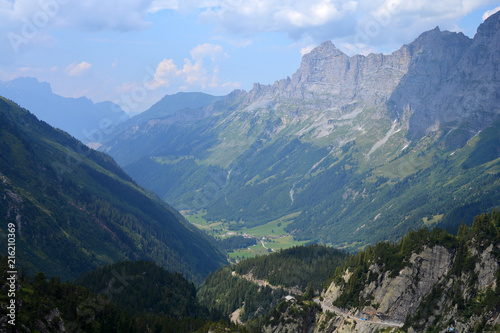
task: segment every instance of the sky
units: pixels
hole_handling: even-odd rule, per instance
[[[301,56],[328,39],[347,55],[375,53],[391,53],[404,44],[410,43],[422,33],[438,26],[443,30],[461,32],[471,38],[485,18],[500,9],[500,0],[286,0],[5,0],[0,0],[0,81],[8,81],[18,77],[33,77],[50,83],[54,93],[68,97],[87,97],[96,102],[108,100],[117,103],[128,113],[134,114],[145,110],[165,95],[183,91],[200,91],[215,95],[224,95],[236,89],[250,90],[255,82],[269,84],[292,75],[300,67]]]

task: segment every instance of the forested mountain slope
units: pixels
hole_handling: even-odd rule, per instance
[[[333,274],[336,268],[340,267],[346,262],[348,255],[341,251],[320,245],[292,247],[291,248],[264,256],[244,260],[231,267],[224,267],[209,275],[198,291],[198,296],[201,303],[213,311],[219,311],[227,317],[233,316],[233,321],[246,322],[265,316],[287,295],[304,295],[310,299],[315,295],[319,294]]]
[[[47,280],[45,275],[41,272],[34,277],[27,276],[22,270],[16,282],[17,286],[16,299],[21,301],[16,306],[15,326],[7,323],[8,288],[8,284],[3,284],[0,288],[0,332],[38,332],[42,333],[77,332],[100,333],[185,332],[242,332],[236,327],[232,326],[218,314],[209,312],[197,303],[195,286],[179,274],[172,274],[151,262],[138,261],[134,262],[126,261],[100,268],[78,279],[78,283],[89,284],[92,290],[70,282],[61,282],[59,277],[54,277]],[[6,281],[8,275],[7,257],[1,257],[0,262],[0,277]],[[96,287],[101,288],[97,294]]]
[[[90,149],[64,132],[53,128],[10,101],[0,98],[0,219],[5,222],[1,227],[2,234],[6,235],[8,222],[16,224],[17,268],[24,266],[31,275],[43,270],[47,276],[59,276],[64,280],[73,278],[98,266],[126,259],[150,259],[172,272],[177,271],[198,283],[209,273],[227,261],[215,245],[215,241],[193,227],[175,210],[138,185],[107,155]],[[0,245],[5,252],[7,237],[0,237]]]

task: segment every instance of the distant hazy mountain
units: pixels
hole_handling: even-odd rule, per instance
[[[210,272],[226,262],[225,257],[215,245],[215,241],[191,225],[176,211],[158,198],[137,185],[108,155],[90,149],[64,132],[55,129],[10,101],[0,97],[0,219],[3,223],[1,229],[0,246],[7,251],[6,223],[16,224],[16,264],[18,269],[25,267],[29,273],[43,271],[50,276],[60,275],[64,280],[74,278],[84,272],[115,261],[145,259],[152,260],[172,272],[177,271],[198,283]]]
[[[199,92],[179,92],[179,93],[164,96],[161,100],[156,103],[149,109],[130,119],[129,123],[137,124],[138,125],[151,119],[162,118],[173,115],[179,110],[200,108],[211,104],[224,98],[226,96],[215,96]]]
[[[192,122],[207,117],[207,110],[205,107],[224,99],[226,96],[214,96],[198,92],[180,92],[172,95],[166,95],[149,109],[131,118],[115,127],[113,130],[107,133],[102,137],[96,139],[94,143],[94,147],[99,147],[105,142],[114,139],[118,134],[123,133],[126,135],[133,134],[139,126],[154,126],[159,122],[164,124],[181,121],[184,122]],[[138,153],[126,153],[130,158],[135,159]],[[140,151],[147,148],[139,146],[130,147],[130,149],[136,148]],[[208,110],[214,109],[210,107]]]
[[[84,143],[91,141],[96,141],[96,138],[102,137],[104,133],[109,133],[113,127],[130,118],[119,106],[111,102],[94,103],[86,97],[76,98],[68,98],[57,95],[53,93],[49,83],[45,82],[40,82],[34,78],[27,78],[23,77],[6,82],[0,82],[0,96],[7,98],[12,100],[21,106],[29,110],[40,119],[57,128],[59,128],[67,132]]]
[[[200,110],[190,119],[172,116],[149,121],[119,134],[104,147],[137,181],[180,209],[207,210],[205,218],[215,221],[235,221],[233,228],[262,224],[293,213],[300,213],[286,229],[299,239],[315,239],[326,243],[354,248],[380,240],[397,238],[412,228],[437,225],[457,228],[457,220],[471,222],[474,215],[496,206],[500,201],[500,74],[500,12],[489,17],[478,29],[473,40],[461,34],[435,29],[424,33],[413,42],[388,55],[378,54],[347,56],[329,42],[325,42],[304,56],[299,69],[293,76],[268,85],[255,84],[251,92],[235,91],[222,100]]]

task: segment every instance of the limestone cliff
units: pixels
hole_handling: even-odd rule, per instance
[[[491,216],[485,215],[476,218],[471,228],[462,227],[457,238],[440,231],[429,233],[422,231],[408,234],[398,245],[378,245],[356,255],[347,266],[345,271],[336,273],[337,277],[324,294],[323,309],[338,314],[333,319],[323,316],[320,322],[325,327],[336,328],[328,331],[340,332],[351,327],[354,331],[371,332],[381,327],[404,330],[409,332],[442,331],[451,327],[463,331],[494,331],[500,329],[500,291],[498,287],[500,280],[500,253],[499,230],[500,214],[495,210]]]
[[[423,34],[414,42],[410,46],[417,54],[412,60],[407,73],[392,95],[389,104],[397,113],[408,107],[414,111],[410,123],[409,137],[418,138],[437,128],[442,128],[446,134],[455,130],[456,142],[450,142],[455,145],[461,145],[468,139],[487,124],[499,118],[500,112],[500,96],[498,88],[498,83],[500,79],[499,69],[500,33],[500,12],[492,16],[479,27],[477,33],[472,40],[460,33],[440,32],[438,28]]]
[[[500,31],[500,12],[493,15],[480,26],[475,37],[471,39],[462,33],[442,31],[438,27],[422,34],[413,42],[388,55],[382,54],[357,55],[350,57],[339,50],[328,40],[303,56],[300,67],[292,77],[277,81],[273,85],[267,86],[255,84],[245,100],[249,105],[264,98],[267,107],[293,103],[299,107],[293,110],[299,113],[312,113],[331,108],[342,108],[352,103],[383,109],[394,119],[402,119],[404,111],[408,109],[412,111],[408,136],[412,139],[420,138],[429,133],[440,129],[444,132],[457,131],[454,145],[462,144],[481,129],[500,117],[499,71]]]

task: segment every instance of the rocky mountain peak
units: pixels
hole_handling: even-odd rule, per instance
[[[409,139],[417,139],[431,131],[441,130],[448,131],[458,127],[465,122],[473,121],[456,143],[460,145],[488,123],[497,118],[498,100],[495,96],[495,83],[500,73],[495,69],[499,61],[498,56],[500,49],[500,12],[489,17],[479,28],[474,40],[459,32],[443,31],[437,26],[433,29],[423,33],[411,43],[405,45],[391,54],[376,54],[347,56],[330,41],[325,41],[303,57],[299,68],[291,77],[277,81],[272,85],[255,84],[243,101],[251,110],[270,107],[275,108],[278,104],[295,105],[293,114],[318,115],[325,110],[338,110],[354,103],[377,108],[377,117],[400,118],[407,109],[410,117]],[[478,96],[486,92],[488,96],[486,101]],[[474,112],[483,112],[482,117],[474,117]],[[463,96],[469,96],[470,102],[464,103]],[[477,86],[472,94],[469,88],[473,85]]]
[[[414,55],[409,70],[395,90],[390,99],[389,107],[400,112],[404,109],[411,109],[412,115],[410,120],[409,137],[418,138],[432,131],[440,130],[445,134],[455,132],[447,138],[454,138],[448,144],[459,147],[486,125],[499,118],[500,112],[498,107],[500,100],[497,94],[499,75],[496,69],[500,61],[498,56],[500,48],[500,14],[496,13],[488,18],[479,28],[473,40],[460,33],[445,31],[439,32],[438,28],[424,33],[407,46]]]
[[[492,37],[500,32],[500,11],[499,11],[489,17],[478,27],[477,32],[475,38],[480,37]]]
[[[30,77],[20,77],[13,80],[6,82],[0,82],[0,85],[10,89],[17,89],[21,90],[28,91],[33,94],[37,94],[52,93],[52,88],[48,82],[39,82],[36,78]]]
[[[342,55],[344,55],[340,50],[336,48],[334,44],[329,40],[328,40],[316,47],[310,52],[309,53],[304,55],[303,60],[303,61],[309,57],[322,57],[320,56],[326,57]]]

